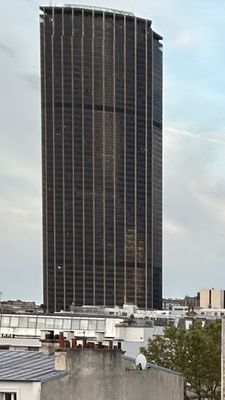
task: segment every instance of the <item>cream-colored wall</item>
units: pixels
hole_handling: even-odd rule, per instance
[[[211,302],[212,308],[215,308],[220,309],[224,307],[224,291],[219,289],[212,289],[211,292]]]
[[[208,308],[209,306],[209,289],[201,289],[200,294],[200,307],[203,308]]]
[[[138,341],[143,342],[144,340],[144,327],[116,327],[116,336],[117,338],[121,338],[125,341],[129,341],[134,342]],[[153,332],[153,329],[152,330]]]
[[[19,382],[9,381],[1,381],[0,384],[0,392],[16,392],[17,394],[17,400],[40,400],[41,392],[41,383],[39,382]]]
[[[211,308],[218,309],[222,309],[224,306],[224,290],[218,289],[202,289],[200,292],[200,307],[203,308],[207,308],[209,307],[210,299],[209,293],[211,290]]]

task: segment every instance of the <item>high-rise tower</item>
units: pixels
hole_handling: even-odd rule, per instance
[[[151,29],[151,21],[138,18],[131,14],[113,10],[65,6],[61,7],[41,7],[40,23],[41,37],[42,132],[43,184],[43,221],[44,303],[48,311],[68,309],[72,302],[76,305],[120,305],[132,302],[142,308],[160,308],[162,293],[162,52],[161,37]]]

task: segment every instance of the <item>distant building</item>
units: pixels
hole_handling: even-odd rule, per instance
[[[211,288],[213,289],[201,289],[200,294],[200,307],[203,308],[223,309],[225,306],[225,302],[224,304],[225,298],[225,294],[224,296],[225,291],[221,289],[217,289]]]
[[[225,314],[225,309],[200,309],[195,312],[189,311],[187,307],[177,306],[172,310],[152,311],[138,310],[134,307],[129,309],[110,309],[108,312],[100,310],[83,310],[78,314],[65,313],[51,314],[0,314],[0,350],[21,350],[38,351],[41,345],[40,340],[44,338],[46,334],[56,338],[62,331],[66,339],[71,339],[71,337],[85,337],[89,340],[103,343],[112,340],[115,345],[120,341],[122,350],[129,356],[135,357],[139,352],[140,347],[146,346],[149,338],[152,339],[158,336],[163,336],[166,327],[171,326],[180,327],[188,329],[195,321],[199,321],[203,325],[211,323],[217,319],[221,319]]]
[[[29,301],[15,300],[8,300],[6,301],[0,301],[0,313],[43,313],[44,311],[42,307],[34,302]]]
[[[163,298],[162,301],[162,309],[165,310],[171,310],[178,306],[185,307],[185,306],[191,308],[198,308],[200,305],[200,293],[196,293],[198,294],[195,296],[189,296],[187,295],[183,298],[177,299],[179,298]]]
[[[163,335],[165,326],[174,324],[176,318],[168,318],[159,315],[151,319],[148,317],[144,318],[138,318],[106,315],[102,314],[83,314],[73,316],[71,314],[55,315],[26,315],[4,314],[0,315],[0,350],[38,350],[40,346],[40,340],[48,333],[55,337],[62,331],[67,339],[72,336],[81,337],[85,335],[88,339],[105,342],[110,338],[116,342],[121,341],[122,350],[129,356],[135,357],[139,352],[140,346],[146,346],[148,339],[159,335]]]
[[[70,349],[62,348],[53,354],[44,354],[40,352],[0,351],[0,398],[6,400],[107,400],[135,400],[139,399],[158,400],[183,400],[184,381],[181,375],[167,369],[150,364],[148,369],[141,370],[136,367],[134,359],[124,356],[119,349],[81,347]]]
[[[48,312],[67,310],[73,302],[75,306],[88,305],[116,306],[128,302],[146,309],[160,309],[162,297],[162,51],[161,36],[152,30],[151,21],[136,17],[132,14],[118,11],[66,5],[62,7],[56,6],[41,7],[40,23],[41,35],[42,128],[43,202],[44,302]]]

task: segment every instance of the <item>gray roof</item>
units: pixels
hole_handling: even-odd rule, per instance
[[[182,374],[176,371],[163,367],[159,366],[159,365],[148,362],[147,363],[147,369],[155,369],[169,373],[180,376],[184,376]],[[136,359],[132,357],[128,356],[124,354],[122,354],[121,357],[122,358],[128,361],[130,361],[134,363],[135,364]]]
[[[43,382],[52,379],[58,378],[65,375],[65,373],[61,371],[56,371],[54,368],[54,354],[50,355],[47,355],[37,351],[22,351],[0,350],[0,381],[38,381]]]

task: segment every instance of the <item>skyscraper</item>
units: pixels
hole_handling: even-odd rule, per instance
[[[72,302],[76,305],[120,305],[131,302],[143,308],[160,308],[162,293],[162,52],[161,37],[151,29],[151,21],[138,18],[131,14],[113,10],[65,6],[61,7],[41,7],[40,21],[41,39],[42,134],[43,196],[43,226],[44,302],[48,311],[68,309]]]

